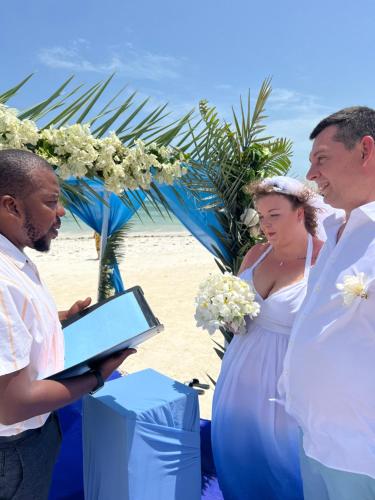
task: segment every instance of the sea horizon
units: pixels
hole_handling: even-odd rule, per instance
[[[142,207],[129,221],[129,235],[134,236],[141,234],[153,234],[160,235],[164,233],[169,234],[188,233],[188,231],[173,214],[168,214],[164,209],[161,214],[152,205],[148,205],[149,216]],[[68,209],[65,216],[61,220],[60,237],[66,238],[89,237],[93,236],[94,230],[77,217],[73,215]]]

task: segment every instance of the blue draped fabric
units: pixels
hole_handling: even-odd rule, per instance
[[[97,196],[87,188],[83,189],[85,200],[78,196],[73,196],[67,192],[64,193],[70,202],[66,206],[71,212],[82,220],[95,231],[100,234],[102,230],[103,218],[105,211],[105,205],[102,200],[106,200],[109,206],[108,237],[109,237],[126,223],[134,214],[141,204],[141,200],[145,199],[145,194],[138,190],[136,195],[130,192],[128,194],[132,201],[133,207],[126,206],[119,197],[112,193],[107,192],[104,188],[103,182],[99,180],[85,179],[85,182],[99,195]],[[120,292],[124,290],[123,284],[117,262],[115,262],[113,268],[113,285],[116,292]],[[67,181],[71,186],[78,186],[78,181],[74,179]]]
[[[150,369],[146,369],[132,374],[107,384],[95,395],[84,399],[83,440],[85,498],[107,500],[116,500],[120,498],[124,500],[201,500],[200,436],[198,395],[195,390]]]
[[[56,467],[50,496],[50,500],[83,500],[82,442],[82,403],[79,401],[59,411],[64,436],[61,453]],[[213,254],[215,246],[228,259],[228,254],[218,234],[225,234],[214,212],[201,209],[204,203],[200,202],[187,191],[181,183],[175,183],[174,187],[163,185],[157,186],[169,204],[171,210],[186,228]],[[83,200],[78,197],[69,196],[70,202],[67,208],[94,230],[100,234],[102,228],[104,209],[103,202],[86,188],[85,195],[89,202]],[[109,206],[108,237],[132,217],[136,211],[126,206],[117,195],[110,194],[108,200]],[[213,500],[221,499],[214,471],[209,466],[206,471],[202,462],[203,484],[202,498]],[[102,199],[106,195],[101,181],[85,179],[89,185]],[[123,283],[116,263],[114,275],[116,291],[123,291]],[[138,198],[134,195],[133,200],[134,207],[138,209],[141,204]],[[141,199],[145,199],[145,194],[138,190],[137,194]],[[78,182],[71,179],[70,184],[74,186]],[[206,438],[204,448],[209,448]]]
[[[214,211],[203,209],[205,203],[202,199],[208,194],[203,192],[201,202],[187,190],[181,182],[176,182],[173,186],[156,184],[157,188],[167,201],[171,211],[176,217],[189,231],[199,241],[213,254],[216,255],[215,249],[219,251],[225,259],[230,260],[230,256],[219,235],[225,235],[224,231]],[[93,194],[88,188],[84,189],[86,201],[78,196],[72,196],[66,193],[69,200],[67,207],[73,213],[99,234],[101,234],[105,205],[101,200],[106,199],[109,206],[108,237],[130,219],[141,205],[141,200],[145,200],[146,194],[140,190],[126,192],[132,201],[133,207],[131,208],[124,204],[120,198],[114,194],[105,191],[103,182],[99,180],[84,179],[85,181],[98,195]],[[124,288],[117,262],[115,262],[113,268],[113,285],[117,293],[125,289]],[[77,185],[78,181],[73,179],[68,181],[72,186]]]
[[[215,254],[214,248],[216,247],[225,258],[230,260],[230,256],[225,246],[219,236],[225,234],[223,228],[218,219],[214,211],[207,210],[203,209],[204,205],[203,199],[208,193],[202,193],[202,201],[197,200],[180,182],[176,182],[173,186],[165,185],[157,185],[158,190],[161,192],[167,201],[171,210],[184,226],[190,231],[193,236],[205,246],[211,253]]]
[[[81,399],[57,411],[63,438],[59,456],[55,465],[52,481],[49,494],[49,500],[84,500],[83,469],[82,425],[82,399]],[[107,380],[114,380],[121,377],[120,373],[116,371]]]

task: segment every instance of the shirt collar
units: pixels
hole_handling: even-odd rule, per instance
[[[359,215],[360,217],[363,215],[367,216],[371,221],[375,221],[375,201],[373,201],[359,207],[352,211],[349,220],[353,217],[357,218]]]
[[[372,222],[375,222],[375,201],[374,201],[355,208],[351,213],[347,222],[347,227],[350,227],[352,229],[359,226],[363,223],[369,220]],[[323,223],[327,236],[327,240],[334,239],[336,242],[337,233],[340,227],[345,221],[345,216],[341,210],[337,211],[325,219]]]
[[[327,237],[327,241],[331,240],[332,238],[336,238],[338,229],[345,221],[345,213],[340,211],[335,211],[332,215],[328,216],[323,222],[324,229],[326,233]]]
[[[0,251],[8,256],[14,262],[16,266],[23,270],[26,264],[31,263],[29,258],[10,241],[4,235],[0,234]]]

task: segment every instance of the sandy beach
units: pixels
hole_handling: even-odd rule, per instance
[[[145,233],[132,233],[127,237],[125,245],[125,258],[120,266],[121,272],[126,288],[140,284],[154,313],[165,327],[164,332],[140,346],[137,353],[125,362],[123,368],[129,373],[147,368],[152,368],[181,382],[196,378],[203,382],[210,384],[211,388],[199,397],[201,417],[210,419],[213,390],[207,374],[216,379],[220,368],[220,361],[213,348],[213,338],[222,344],[221,334],[210,337],[208,333],[196,327],[194,317],[194,299],[199,283],[211,272],[218,272],[213,256],[187,232],[149,234]],[[29,249],[27,252],[38,267],[41,275],[51,291],[59,309],[67,309],[75,300],[91,296],[95,302],[98,277],[98,262],[93,238],[87,235],[61,235],[54,241],[48,254],[41,254]]]

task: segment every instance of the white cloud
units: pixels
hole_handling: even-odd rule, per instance
[[[292,90],[280,88],[277,88],[273,89],[269,98],[269,102],[277,104],[286,104],[291,102],[295,102],[298,98],[298,93]]]
[[[215,85],[215,88],[219,90],[232,90],[233,88],[234,87],[230,84],[223,83]]]
[[[268,107],[272,110],[281,110],[287,109],[289,114],[294,112],[314,114],[318,112],[324,112],[328,109],[320,103],[318,98],[316,96],[296,91],[292,89],[280,88],[274,88],[268,100]]]
[[[175,79],[180,77],[180,70],[183,61],[168,55],[164,55],[143,51],[136,51],[128,41],[121,54],[119,50],[110,54],[106,61],[98,62],[89,57],[83,55],[84,50],[89,48],[87,40],[81,39],[74,42],[68,47],[57,46],[43,49],[38,54],[39,60],[45,65],[52,68],[63,69],[67,69],[76,72],[92,72],[104,74],[115,72],[134,79],[141,79],[157,81],[164,79]]]

